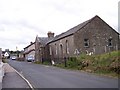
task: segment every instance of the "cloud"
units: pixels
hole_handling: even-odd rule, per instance
[[[119,14],[118,19],[118,30],[120,34],[120,2],[119,0],[118,7],[118,16]]]
[[[18,46],[18,49],[22,49],[28,45],[30,41],[35,41],[35,39],[36,35],[43,36],[47,36],[47,32],[50,31],[55,32],[55,34],[59,34],[66,31],[67,30],[91,18],[97,14],[98,15],[111,26],[115,29],[117,30],[118,26],[117,22],[118,18],[118,13],[117,15],[118,10],[117,3],[118,5],[118,0],[72,0],[0,0],[0,47],[5,48],[15,49],[16,46]]]

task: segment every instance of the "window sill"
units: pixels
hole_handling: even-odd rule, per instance
[[[89,46],[84,46],[85,48],[89,48]]]

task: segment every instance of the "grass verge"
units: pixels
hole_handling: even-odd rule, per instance
[[[64,67],[66,66],[62,63],[60,64],[56,64],[55,66],[60,67],[65,69],[78,70],[87,71],[85,72],[93,73],[101,75],[116,77],[120,77],[120,51],[115,51],[111,52],[99,55],[94,55],[88,56],[90,55],[81,54],[80,56],[76,57],[70,57],[67,61],[67,67]]]

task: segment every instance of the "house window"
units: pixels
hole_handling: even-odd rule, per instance
[[[63,58],[63,52],[64,54],[63,48],[63,44],[60,44],[60,57]]]
[[[55,43],[55,52],[57,56],[57,45]]]
[[[84,39],[84,47],[89,47],[89,39]]]
[[[69,54],[69,44],[67,39],[66,42],[66,54]]]
[[[110,39],[112,38],[108,39],[108,46],[110,46],[111,48],[112,44],[112,39]]]

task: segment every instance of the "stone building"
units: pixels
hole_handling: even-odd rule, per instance
[[[23,54],[26,61],[30,55],[32,57],[34,58],[35,56],[35,42],[33,43],[34,42],[30,42],[30,45],[26,46],[24,49],[24,53]]]
[[[42,59],[48,60],[46,59],[52,60],[55,62],[60,62],[64,60],[66,58],[79,55],[82,53],[85,53],[89,55],[96,54],[100,54],[109,52],[120,49],[118,44],[120,39],[119,38],[119,33],[117,32],[104,21],[98,16],[96,14],[96,16],[78,25],[63,33],[54,37],[54,33],[49,32],[48,35],[48,37],[41,38],[37,36],[36,39],[35,44],[36,60],[44,60]],[[50,37],[49,35],[50,33]]]
[[[50,32],[48,32],[48,37],[40,37],[36,36],[35,43],[35,59],[36,61],[40,61],[43,62],[44,60],[48,60],[49,58],[49,45],[46,44],[51,41],[52,41],[52,40],[54,37],[54,33]]]

